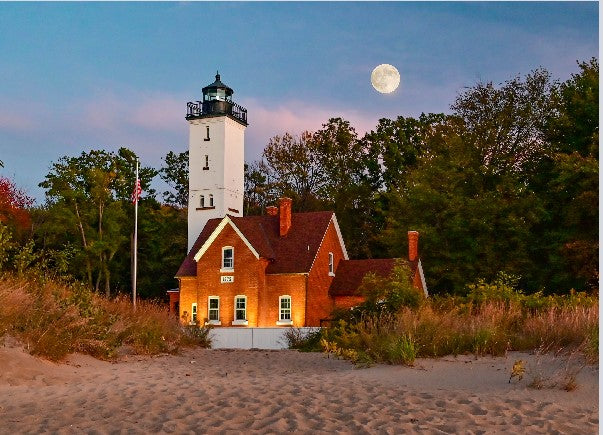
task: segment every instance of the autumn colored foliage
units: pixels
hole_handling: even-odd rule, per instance
[[[22,233],[31,227],[31,218],[28,210],[33,204],[33,199],[27,196],[24,191],[18,188],[13,181],[0,175],[0,222],[10,227],[18,233]]]

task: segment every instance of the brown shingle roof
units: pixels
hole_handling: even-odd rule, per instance
[[[286,237],[279,237],[279,216],[261,216],[229,217],[261,257],[269,259],[270,263],[265,272],[269,274],[286,273],[307,273],[310,269],[324,235],[333,216],[333,212],[309,212],[305,213],[292,213],[291,217],[292,221],[291,228]],[[177,272],[176,277],[191,276],[196,276],[196,264],[194,256],[223,219],[210,219],[206,225],[187,256]]]
[[[360,296],[359,288],[365,275],[370,272],[372,272],[381,277],[389,277],[396,262],[402,260],[396,259],[366,259],[364,260],[341,260],[336,270],[336,275],[331,284],[329,291],[331,296]],[[407,265],[411,268],[412,274],[416,270],[418,261],[413,262],[403,261],[401,263]]]

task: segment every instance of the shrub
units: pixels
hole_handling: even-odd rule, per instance
[[[296,349],[305,352],[315,352],[321,350],[321,345],[322,333],[320,329],[311,330],[306,332],[299,328],[289,328],[284,332],[284,336],[288,349]]]
[[[51,281],[28,278],[13,278],[5,276],[0,279],[0,327],[0,336],[7,333],[21,340],[30,352],[54,360],[60,360],[68,354],[76,351],[107,359],[117,357],[121,346],[128,346],[137,354],[175,353],[181,346],[198,345],[209,348],[208,330],[202,327],[193,332],[181,326],[176,318],[170,316],[164,306],[154,302],[140,301],[135,312],[128,298],[108,300],[93,293],[80,283],[60,284]]]

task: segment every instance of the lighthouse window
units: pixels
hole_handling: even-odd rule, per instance
[[[208,155],[205,155],[205,166],[204,164],[203,170],[208,170],[209,168],[209,159]]]
[[[206,138],[204,138],[204,141],[209,141],[210,139],[209,130],[209,126],[206,126]]]

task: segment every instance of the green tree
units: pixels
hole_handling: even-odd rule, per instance
[[[49,173],[40,185],[46,189],[47,202],[38,232],[45,246],[50,245],[59,249],[62,245],[69,244],[75,248],[75,255],[72,267],[75,276],[85,279],[89,285],[99,291],[103,283],[106,295],[111,293],[111,272],[115,256],[119,253],[127,250],[131,225],[126,210],[134,184],[134,171],[136,156],[131,151],[121,148],[117,154],[100,150],[81,153],[78,157],[63,157],[53,164]],[[141,168],[140,172],[141,186],[147,195],[154,193],[147,187],[156,171],[151,168]],[[84,274],[78,273],[78,266],[83,266]]]
[[[160,169],[159,174],[162,180],[166,182],[173,190],[163,192],[163,199],[166,204],[181,208],[187,208],[189,191],[189,150],[178,154],[171,151],[164,157],[165,166]]]
[[[318,192],[324,181],[324,176],[317,161],[316,144],[313,140],[311,132],[303,132],[300,136],[295,136],[289,133],[271,138],[262,155],[263,159],[257,166],[266,178],[265,187],[266,199],[275,199],[282,196],[293,198],[293,207],[295,211],[309,211],[321,209],[320,201],[317,196]]]
[[[546,217],[536,230],[541,241],[539,250],[535,253],[534,262],[541,265],[541,282],[545,282],[553,289],[565,289],[572,288],[598,290],[598,272],[599,225],[598,200],[599,170],[598,154],[599,142],[599,68],[597,59],[592,59],[588,62],[578,62],[580,71],[565,82],[557,85],[552,93],[555,106],[554,116],[549,117],[546,134],[555,153],[542,162],[537,175],[531,178],[529,187],[546,200]]]
[[[478,84],[461,93],[451,107],[455,115],[464,120],[466,140],[474,145],[479,150],[481,161],[485,170],[495,173],[513,172],[518,173],[530,173],[541,159],[551,153],[550,143],[545,140],[545,127],[553,109],[551,94],[554,85],[551,81],[549,73],[543,69],[538,69],[527,75],[523,80],[519,76],[507,81],[500,87],[494,86],[492,82]]]

